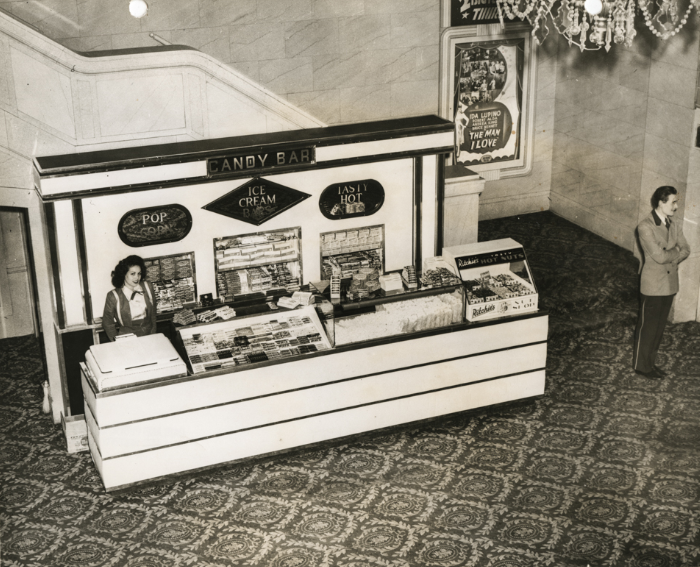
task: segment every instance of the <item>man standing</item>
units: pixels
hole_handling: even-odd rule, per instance
[[[673,299],[679,288],[678,265],[690,255],[690,248],[683,234],[681,223],[671,220],[678,207],[677,189],[670,186],[662,186],[655,191],[651,200],[653,209],[650,215],[643,219],[637,227],[638,238],[643,254],[641,269],[640,294],[640,310],[635,332],[633,363],[635,372],[649,378],[662,378],[665,374],[654,364]]]

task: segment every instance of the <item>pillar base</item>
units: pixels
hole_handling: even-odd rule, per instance
[[[479,198],[484,189],[485,180],[476,175],[465,177],[450,177],[449,167],[445,181],[444,223],[443,234],[443,247],[474,243],[478,241]]]

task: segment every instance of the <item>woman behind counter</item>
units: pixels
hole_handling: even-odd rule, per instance
[[[111,274],[111,281],[114,289],[107,294],[102,319],[102,325],[110,341],[114,341],[116,336],[132,333],[139,337],[155,333],[156,329],[156,310],[154,304],[154,292],[151,284],[145,281],[146,268],[142,257],[131,255],[119,262]]]

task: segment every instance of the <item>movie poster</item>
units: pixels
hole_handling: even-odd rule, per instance
[[[505,162],[519,158],[521,133],[524,53],[524,39],[462,44],[456,46],[455,74],[454,119],[456,125],[455,160],[466,167],[497,162]]]

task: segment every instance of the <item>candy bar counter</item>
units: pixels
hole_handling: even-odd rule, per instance
[[[542,312],[478,323],[462,322],[463,291],[454,289],[443,293],[438,289],[428,296],[380,304],[377,313],[385,313],[386,308],[415,313],[438,303],[446,305],[430,324],[410,315],[396,318],[399,334],[361,341],[367,326],[345,326],[340,334],[347,343],[333,347],[324,329],[337,329],[340,321],[362,318],[360,314],[321,322],[325,301],[317,305],[181,329],[180,353],[191,368],[188,376],[163,377],[162,381],[99,392],[87,366],[82,365],[90,450],[106,489],[110,491],[169,475],[207,468],[215,465],[489,405],[544,394],[548,317]],[[412,321],[413,327],[405,328],[406,321]]]
[[[454,147],[454,124],[435,115],[347,125],[295,129],[53,156],[38,156],[34,161],[37,190],[46,220],[47,246],[51,272],[42,281],[42,326],[56,333],[44,333],[54,422],[85,414],[89,450],[108,492],[161,478],[486,406],[544,394],[548,316],[538,309],[536,291],[522,248],[516,243],[478,244],[487,248],[444,250],[445,160]],[[104,342],[100,332],[106,297],[112,292],[111,271],[130,255],[139,255],[155,292],[157,334],[136,338],[120,328],[115,342]]]

